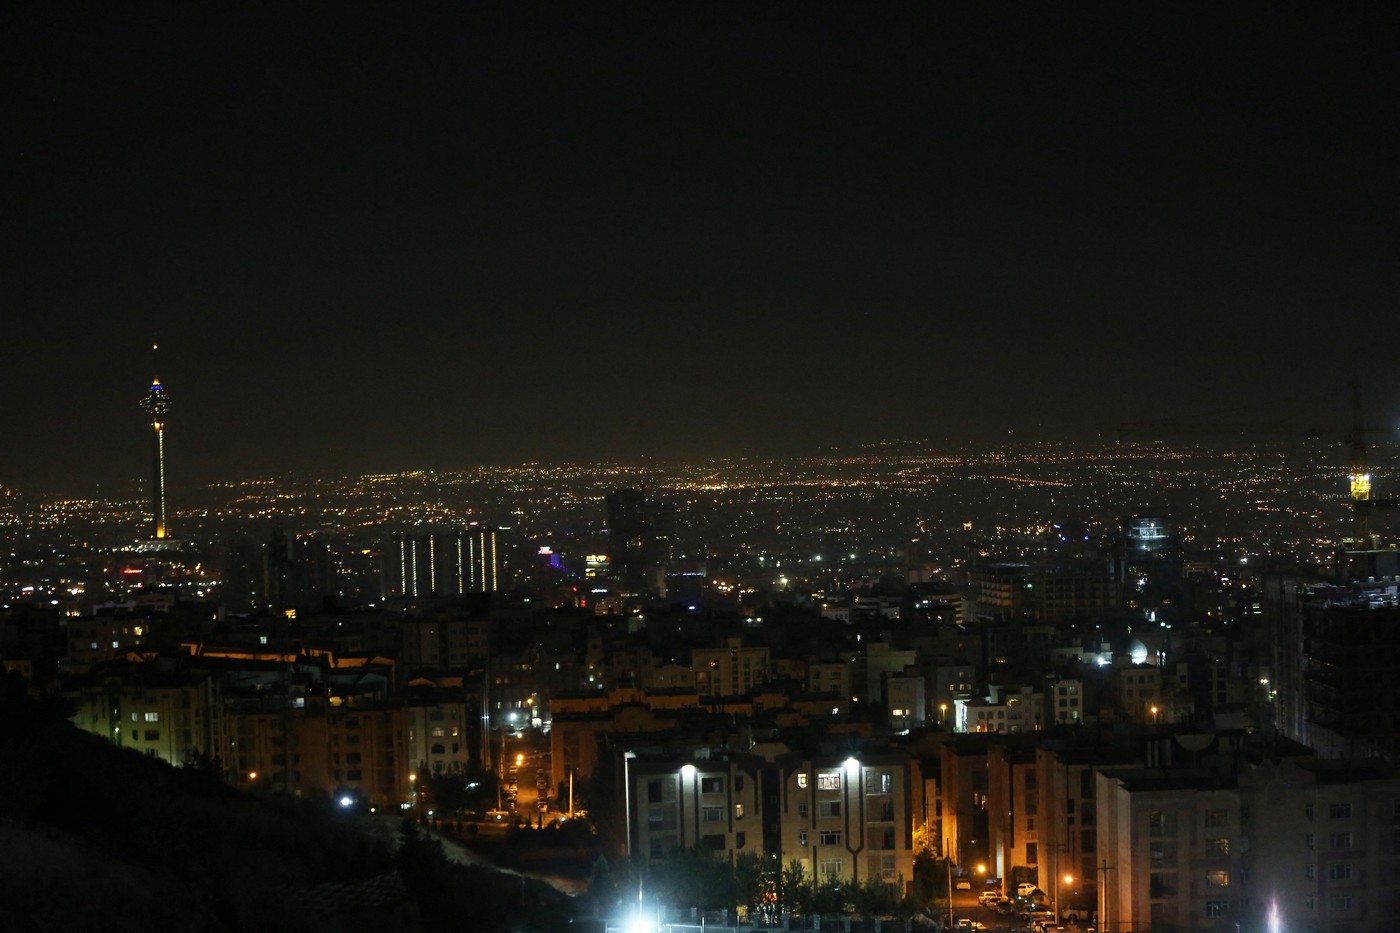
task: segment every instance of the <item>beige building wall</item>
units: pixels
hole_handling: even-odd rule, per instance
[[[873,879],[891,883],[901,878],[907,885],[912,879],[914,823],[923,820],[923,808],[915,804],[921,780],[914,762],[905,755],[855,755],[845,758],[821,758],[781,763],[781,861],[785,865],[795,860],[801,862],[811,877],[835,876],[857,885]]]

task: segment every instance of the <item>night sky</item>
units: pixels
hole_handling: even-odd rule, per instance
[[[1373,421],[1400,420],[1400,380],[1393,339],[1400,302],[1399,30],[1391,4],[743,4],[200,4],[11,4],[1,16],[5,259],[0,279],[0,384],[11,401],[0,457],[0,485],[75,491],[146,475],[148,439],[138,401],[150,379],[153,336],[173,405],[168,434],[173,485],[290,472],[321,473],[521,462],[804,452],[889,438],[1081,437],[1132,421],[1345,423],[1350,379],[1362,382]]]

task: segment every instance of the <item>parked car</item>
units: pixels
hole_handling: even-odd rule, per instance
[[[958,890],[971,890],[972,885],[969,879],[960,879],[955,882],[955,888]]]
[[[1017,895],[1023,897],[1028,897],[1040,890],[1036,884],[1028,882],[1022,882],[1017,885]]]
[[[1096,910],[1093,906],[1075,904],[1063,907],[1061,911],[1061,919],[1071,923],[1091,922],[1095,919]]]

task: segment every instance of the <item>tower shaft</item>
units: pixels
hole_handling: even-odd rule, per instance
[[[169,537],[166,494],[164,432],[166,416],[169,409],[169,399],[159,379],[155,379],[141,402],[141,406],[151,419],[152,437],[152,486],[151,491],[152,513],[152,539],[161,540]]]
[[[152,495],[153,539],[163,539],[167,537],[167,525],[166,506],[163,422],[158,420],[152,422],[153,434],[152,452],[153,456]]]

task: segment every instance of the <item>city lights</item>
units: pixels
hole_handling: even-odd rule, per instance
[[[1396,272],[1395,10],[1386,4],[635,4],[528,4],[208,4],[32,3],[4,18],[6,217],[15,233],[0,284],[7,425],[0,467],[0,868],[21,896],[0,913],[43,930],[375,927],[494,933],[754,933],[778,930],[1283,933],[1400,927],[1400,370],[1392,360]]]

